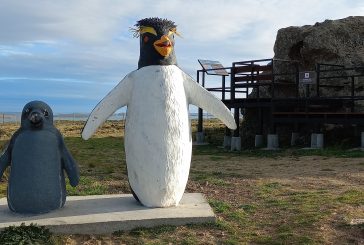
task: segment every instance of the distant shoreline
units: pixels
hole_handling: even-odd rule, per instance
[[[89,115],[88,114],[76,113],[69,113],[67,114],[58,114],[54,115],[54,121],[85,121],[87,120]],[[0,113],[0,124],[5,123],[20,122],[21,114],[22,113],[10,112],[8,113]],[[117,113],[108,118],[108,120],[125,120],[126,114],[127,113]],[[204,112],[202,116],[206,119],[210,119],[214,118],[211,114]],[[198,113],[189,113],[190,119],[197,119],[198,117]]]

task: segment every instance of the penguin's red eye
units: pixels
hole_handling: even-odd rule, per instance
[[[144,43],[147,43],[149,39],[148,36],[145,36],[143,39]]]

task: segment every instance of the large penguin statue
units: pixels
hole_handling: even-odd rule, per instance
[[[94,108],[87,121],[82,133],[84,139],[90,138],[100,125],[119,108],[127,105],[127,112],[125,132],[125,147],[127,167],[129,181],[134,197],[147,207],[161,207],[176,206],[182,198],[188,179],[191,158],[192,144],[188,109],[188,105],[192,104],[202,108],[222,120],[230,129],[235,129],[236,125],[231,113],[220,100],[202,87],[178,67],[174,50],[174,37],[177,33],[174,22],[159,18],[146,18],[137,22],[135,32],[140,38],[140,56],[137,70],[130,73]]]
[[[0,179],[7,166],[11,166],[8,187],[7,199],[10,210],[19,213],[32,214],[45,213],[55,209],[61,208],[65,204],[66,196],[65,180],[63,170],[65,170],[72,186],[77,186],[79,179],[79,171],[76,163],[67,149],[62,136],[58,130],[53,126],[53,114],[51,109],[46,103],[39,101],[33,101],[26,104],[22,112],[20,128],[14,133],[6,149],[0,158]]]

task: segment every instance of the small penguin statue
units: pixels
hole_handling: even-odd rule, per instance
[[[62,207],[65,203],[66,197],[65,179],[63,168],[66,172],[72,186],[76,186],[79,181],[79,170],[77,165],[65,145],[62,135],[53,125],[53,114],[51,109],[46,103],[39,101],[32,101],[25,105],[21,117],[21,126],[14,134],[10,140],[10,142],[0,158],[0,179],[7,166],[11,166],[10,174],[8,184],[7,198],[9,208],[14,212],[25,214],[36,214],[45,213]]]
[[[94,108],[87,121],[82,133],[84,139],[90,138],[100,125],[119,108],[127,105],[127,112],[125,132],[125,147],[128,177],[134,197],[147,207],[165,207],[178,205],[183,195],[187,183],[191,159],[192,143],[188,109],[188,105],[192,104],[202,108],[222,120],[230,129],[235,129],[236,125],[231,113],[220,100],[202,87],[178,67],[174,50],[174,37],[177,33],[175,22],[159,18],[146,18],[137,22],[135,31],[140,40],[140,56],[137,70],[131,72]]]

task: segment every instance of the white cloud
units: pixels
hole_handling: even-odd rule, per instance
[[[0,0],[0,29],[3,33],[0,37],[0,77],[18,77],[63,79],[69,81],[80,80],[106,85],[115,84],[130,71],[136,69],[139,54],[138,41],[133,38],[128,28],[141,18],[158,16],[175,21],[183,37],[176,40],[177,58],[181,67],[194,76],[198,67],[197,58],[220,60],[223,64],[228,66],[234,61],[272,57],[275,38],[278,29],[294,25],[299,26],[323,21],[327,19],[336,19],[364,13],[364,2],[360,0],[300,0],[273,0],[269,1],[259,0],[201,0],[197,1],[189,0],[150,1],[140,0],[129,1],[107,0],[74,0],[55,1],[33,0],[29,1],[13,0]],[[95,94],[101,91],[95,85]]]
[[[0,40],[5,41],[24,41],[47,40],[67,40],[78,41],[87,43],[108,41],[117,29],[127,27],[128,23],[123,22],[132,12],[137,11],[140,7],[139,1],[131,1],[127,3],[127,8],[121,1],[105,0],[101,1],[97,0],[89,0],[73,1],[69,0],[63,1],[43,1],[39,0],[29,1],[8,1],[6,0],[1,2],[0,17],[0,29],[4,31],[8,35],[1,35]]]

